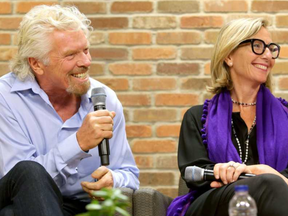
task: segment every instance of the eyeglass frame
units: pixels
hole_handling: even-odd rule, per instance
[[[252,39],[248,39],[241,42],[240,42],[238,46],[243,44],[246,43],[250,42],[253,53],[257,55],[262,55],[265,51],[268,46],[268,48],[270,51],[272,55],[272,52],[269,48],[270,45],[275,45],[278,49],[278,53],[276,57],[274,57],[272,56],[272,59],[277,59],[279,57],[280,51],[280,47],[281,49],[280,45],[276,44],[277,43],[272,43],[266,44],[263,40],[259,39],[255,39],[256,38]],[[254,41],[257,41],[255,40],[260,41],[264,44],[264,47],[261,53],[256,53],[254,50],[254,46],[253,48]]]

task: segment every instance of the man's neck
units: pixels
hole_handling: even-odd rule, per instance
[[[56,94],[51,95],[47,94],[51,103],[55,110],[64,122],[68,119],[72,117],[78,110],[80,106],[81,101],[81,97],[73,94],[70,94],[66,92],[67,93],[60,94],[54,95]]]

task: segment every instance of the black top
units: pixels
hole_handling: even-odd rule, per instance
[[[178,163],[181,174],[183,179],[186,166],[193,166],[193,165],[207,169],[213,169],[215,163],[209,160],[208,153],[206,148],[202,141],[201,132],[200,132],[203,127],[201,120],[203,108],[203,105],[200,105],[190,108],[185,114],[182,122],[179,140],[178,155]],[[248,129],[244,121],[241,117],[239,112],[235,113],[232,113],[232,116],[237,136],[240,142],[243,156],[245,159],[245,152],[246,148],[244,144],[248,134]],[[256,138],[256,133],[257,123],[250,134],[249,145],[249,151],[247,165],[259,164],[259,158],[257,149]],[[197,183],[187,184],[188,188],[196,188],[205,190],[210,189],[210,182],[205,182],[201,183]],[[239,154],[239,148],[234,135],[231,127],[231,135],[232,141]],[[284,175],[284,176],[288,177],[288,167],[280,173]]]

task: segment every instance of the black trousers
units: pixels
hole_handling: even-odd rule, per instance
[[[15,165],[0,181],[0,216],[71,216],[80,213],[85,212],[85,207],[88,203],[61,197],[63,196],[52,178],[46,171],[43,166],[36,162],[30,161],[22,161]]]
[[[217,189],[211,189],[207,191],[197,198],[190,206],[187,212],[186,211],[186,216],[228,216],[228,210],[229,202],[234,194],[234,186],[243,184],[248,185],[249,189],[249,193],[254,199],[257,205],[258,212],[258,216],[288,216],[288,187],[282,178],[276,175],[272,174],[263,174],[251,178],[240,180]]]

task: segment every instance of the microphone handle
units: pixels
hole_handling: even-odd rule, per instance
[[[98,150],[101,161],[101,165],[105,165],[106,166],[110,164],[109,160],[110,150],[109,143],[109,139],[105,138],[104,138],[98,146]],[[94,111],[100,110],[104,110],[106,109],[105,104],[103,104],[97,105],[97,103],[94,107]]]
[[[213,170],[204,169],[204,173],[203,178],[204,181],[221,181],[221,179],[217,179],[215,178]],[[238,180],[242,179],[246,179],[252,177],[256,176],[255,175],[255,174],[244,173],[246,174],[241,174],[238,178]]]

